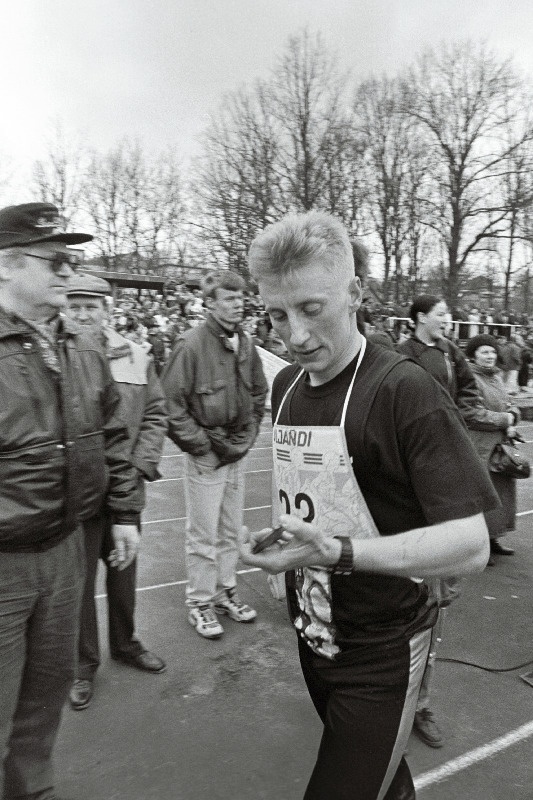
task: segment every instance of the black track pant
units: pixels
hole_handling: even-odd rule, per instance
[[[324,727],[316,764],[303,800],[414,800],[415,792],[410,772],[403,756],[412,727],[419,689],[429,651],[431,631],[427,630],[415,635],[411,640],[388,649],[380,648],[379,652],[372,648],[357,655],[357,661],[348,665],[323,658],[314,654],[306,643],[299,638],[300,661],[309,692]]]

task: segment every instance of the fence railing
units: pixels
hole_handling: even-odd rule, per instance
[[[452,320],[450,323],[450,333],[453,338],[460,341],[469,339],[476,335],[483,333],[489,334],[495,336],[504,336],[508,339],[516,334],[516,330],[524,326],[517,324],[492,322],[490,323],[462,321],[463,320]],[[411,322],[410,318],[392,316],[388,318],[388,327],[391,332],[398,332],[403,322],[407,325]]]

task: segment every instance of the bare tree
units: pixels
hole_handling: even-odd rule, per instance
[[[124,142],[104,155],[93,153],[89,165],[84,195],[86,210],[92,222],[95,233],[95,246],[106,270],[116,269],[120,256],[128,252],[127,229],[127,210],[125,199],[127,180],[126,176],[127,146]]]
[[[412,121],[403,113],[402,88],[398,80],[385,77],[380,79],[370,78],[359,85],[354,96],[354,125],[364,143],[365,204],[383,256],[383,282],[386,295],[392,295],[397,303],[405,302],[416,287],[421,274],[421,254],[426,238],[422,218],[422,200],[425,189],[425,155],[414,134]]]
[[[208,260],[219,265],[224,264],[244,275],[248,275],[246,263],[248,247],[255,234],[284,210],[280,194],[277,153],[278,143],[276,124],[269,107],[269,92],[263,83],[257,83],[252,94],[242,90],[227,97],[205,133],[203,153],[196,161],[191,187],[198,200],[195,210],[197,230],[205,245]]]
[[[408,134],[409,122],[405,116],[399,113],[399,96],[397,83],[386,78],[378,79],[370,78],[359,85],[355,94],[354,105],[354,123],[365,145],[365,173],[367,206],[383,252],[383,281],[386,288],[392,275],[395,271],[396,300],[399,296],[404,248],[406,237],[406,218],[403,212],[403,200],[408,149]]]
[[[286,204],[297,210],[307,210],[317,207],[328,208],[339,207],[344,185],[345,172],[340,164],[347,153],[354,156],[346,99],[347,77],[340,74],[337,57],[329,52],[319,34],[312,36],[306,28],[298,34],[289,38],[288,45],[274,71],[270,86],[273,113],[277,116],[280,131],[279,146],[279,170],[286,195]],[[332,172],[339,181],[335,184],[331,183]]]
[[[208,260],[228,265],[247,276],[247,250],[257,231],[287,211],[309,209],[313,207],[325,208],[340,216],[352,231],[360,226],[360,176],[356,166],[361,157],[361,143],[355,139],[347,107],[343,99],[345,79],[339,76],[335,58],[328,53],[319,36],[312,39],[306,30],[292,38],[269,79],[227,96],[205,133],[202,153],[193,174],[193,186],[198,202],[195,212],[198,229],[206,247]]]
[[[144,250],[149,267],[157,270],[160,260],[182,262],[184,258],[183,226],[185,214],[185,200],[180,167],[173,149],[156,158],[151,164],[143,198],[143,206],[146,222]]]
[[[404,83],[405,90],[404,113],[417,123],[420,137],[424,138],[430,156],[429,172],[433,185],[432,196],[426,200],[425,223],[431,227],[444,243],[447,257],[447,268],[443,288],[448,301],[454,307],[458,295],[461,275],[472,254],[481,249],[487,240],[504,232],[509,209],[499,190],[500,172],[505,159],[531,137],[531,128],[527,127],[520,138],[509,144],[504,134],[520,116],[520,109],[509,103],[509,98],[519,90],[521,84],[509,61],[500,61],[482,44],[477,46],[469,41],[425,52],[410,71]]]
[[[93,153],[88,170],[84,191],[85,206],[96,232],[95,245],[106,269],[113,269],[119,267],[141,271],[145,269],[158,270],[161,257],[166,262],[177,252],[176,240],[182,213],[182,191],[178,165],[172,152],[151,159],[146,157],[139,143],[131,143],[125,140],[106,154]]]
[[[61,120],[55,119],[47,144],[47,154],[45,158],[36,160],[33,165],[33,185],[39,199],[43,202],[50,202],[57,206],[67,223],[72,223],[80,211],[80,203],[88,160],[87,150],[79,135],[67,133]]]
[[[510,303],[512,280],[524,264],[516,264],[517,251],[522,251],[523,258],[528,258],[523,245],[529,235],[527,229],[523,230],[523,224],[530,213],[533,203],[533,141],[524,134],[524,127],[527,132],[531,124],[527,114],[522,122],[522,129],[518,128],[517,121],[507,132],[506,138],[509,152],[502,161],[501,170],[501,188],[504,204],[508,211],[506,231],[498,237],[506,243],[506,250],[504,268],[504,282],[503,305],[507,310]],[[523,109],[529,109],[529,97],[523,96]]]

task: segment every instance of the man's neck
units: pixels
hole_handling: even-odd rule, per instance
[[[329,370],[319,374],[309,373],[309,381],[311,386],[319,386],[332,380],[344,370],[355,358],[359,354],[363,341],[363,337],[356,328],[349,347],[344,353]]]

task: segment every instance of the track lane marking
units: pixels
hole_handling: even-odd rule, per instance
[[[161,524],[172,522],[184,521],[188,518],[184,516],[182,517],[172,518],[152,520],[146,521],[142,521],[143,526],[160,523]],[[265,510],[271,508],[271,504],[266,505],[253,507],[248,507],[244,509],[244,512],[250,511]],[[533,514],[533,509],[517,513],[516,516],[519,517],[525,516]]]
[[[160,524],[171,522],[184,521],[188,518],[185,516],[183,517],[153,520],[149,521],[142,521],[142,526],[161,523]],[[244,512],[271,509],[271,504],[267,505],[253,507],[244,508]]]
[[[164,588],[175,586],[185,585],[189,582],[186,580],[181,580],[141,587],[136,587],[136,592],[141,592]],[[248,568],[250,569],[237,570],[237,575],[252,573],[261,571],[261,568]],[[95,599],[102,599],[107,597],[107,593],[105,593],[95,595]]]
[[[533,736],[533,720],[512,731],[490,742],[445,763],[441,766],[413,778],[416,790],[423,789],[448,779],[462,770],[479,763],[528,738]]]
[[[162,459],[179,458],[183,458],[185,454],[183,453],[178,453],[174,454],[166,454],[161,456]],[[249,453],[250,455],[258,451],[263,450],[272,450],[272,446],[257,447],[254,447]]]
[[[178,476],[180,477],[158,479],[150,483],[155,484],[159,484],[168,482],[179,481],[184,480],[184,476]],[[272,472],[272,468],[267,468],[269,469],[249,470],[246,471],[246,475],[258,474],[259,473]]]

